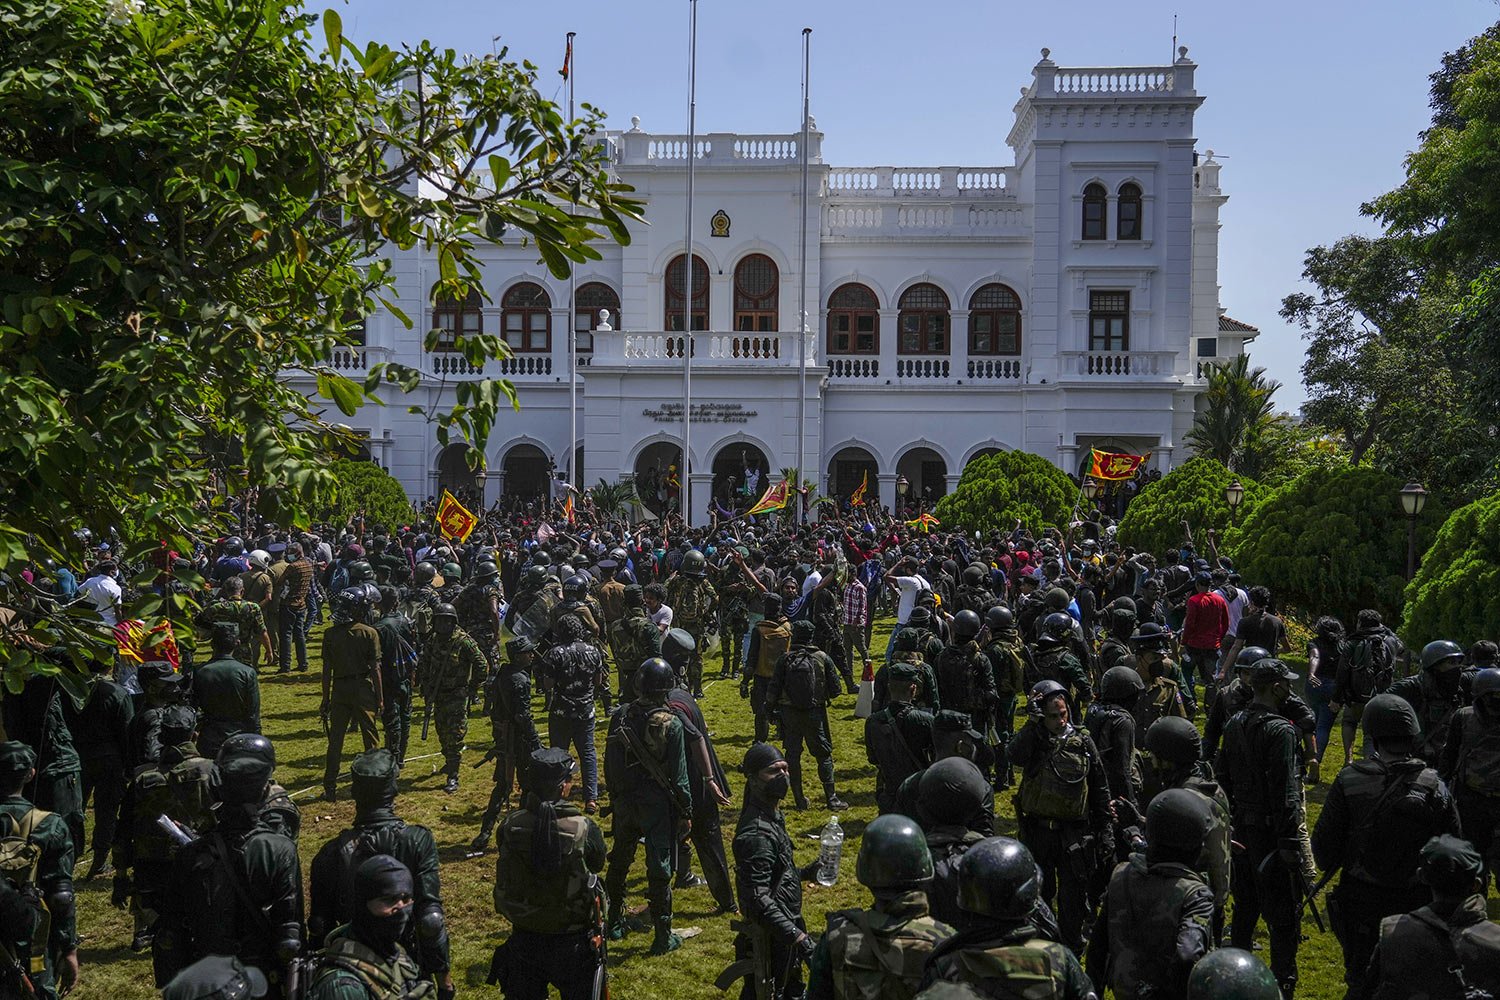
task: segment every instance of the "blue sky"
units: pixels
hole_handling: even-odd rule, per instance
[[[837,165],[992,165],[1012,162],[1004,140],[1017,94],[1045,45],[1060,65],[1151,65],[1168,61],[1176,12],[1179,38],[1198,65],[1197,90],[1208,97],[1195,119],[1199,150],[1212,148],[1225,165],[1222,181],[1228,195],[1221,236],[1221,302],[1232,315],[1263,329],[1251,354],[1286,386],[1277,397],[1282,409],[1301,404],[1302,340],[1276,315],[1282,296],[1298,289],[1304,250],[1371,227],[1357,212],[1360,202],[1401,182],[1403,159],[1428,121],[1427,78],[1443,54],[1500,18],[1494,0],[1389,0],[1181,4],[1154,2],[987,3],[932,0],[917,4],[872,0],[759,0],[753,3],[699,0],[698,102],[699,131],[792,132],[799,124],[801,28],[813,27],[812,111],[825,135],[824,160]],[[566,31],[576,31],[577,96],[608,111],[611,127],[626,128],[634,114],[648,131],[686,131],[687,0],[575,0],[571,3],[458,0],[350,0],[341,8],[347,36],[394,42],[426,38],[461,51],[489,52],[494,38],[541,68],[544,94],[557,84]]]

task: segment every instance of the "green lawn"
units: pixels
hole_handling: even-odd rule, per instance
[[[499,989],[482,984],[492,949],[506,934],[506,923],[492,912],[494,853],[470,860],[464,855],[488,796],[490,767],[473,770],[488,744],[488,723],[474,718],[460,792],[451,797],[441,793],[442,777],[435,774],[437,738],[419,742],[420,726],[415,725],[397,807],[403,818],[431,826],[440,845],[446,910],[453,942],[454,973],[463,996],[499,998]],[[263,678],[265,732],[275,741],[279,756],[278,780],[294,792],[304,812],[300,846],[304,871],[319,847],[351,822],[354,808],[346,799],[335,804],[316,802],[325,748],[317,718],[317,663],[308,674]],[[672,956],[649,958],[650,932],[633,934],[610,949],[612,995],[623,998],[666,996],[688,1000],[718,997],[712,980],[733,959],[728,917],[708,917],[714,905],[706,888],[676,893],[676,925],[703,929]],[[837,886],[806,886],[804,910],[810,928],[821,931],[827,911],[863,904],[868,897],[853,877],[859,834],[875,814],[872,769],[864,759],[861,722],[853,717],[853,697],[843,697],[832,713],[838,788],[851,807],[841,818],[848,840]],[[109,906],[109,881],[79,882],[82,976],[77,998],[153,998],[149,960],[129,953],[129,916]],[[751,715],[734,682],[709,682],[703,708],[725,767],[733,771],[752,738]],[[1318,932],[1309,919],[1301,953],[1302,997],[1329,998],[1342,996],[1340,952],[1332,936]],[[815,837],[828,817],[820,806],[803,813],[788,812],[788,825],[799,846],[798,861],[810,860],[817,852]],[[644,904],[644,872],[638,859],[627,907]],[[997,801],[1002,832],[1014,833],[1013,810],[1008,797]],[[804,769],[811,801],[822,799],[810,759]],[[1314,820],[1327,785],[1309,790],[1309,808]],[[726,832],[733,832],[738,803],[722,815]],[[889,621],[876,628],[876,648],[883,650]],[[1328,761],[1342,760],[1337,727]],[[347,755],[359,745],[355,737],[345,746]],[[717,664],[711,664],[705,674],[717,677]],[[735,775],[736,793],[744,785]]]

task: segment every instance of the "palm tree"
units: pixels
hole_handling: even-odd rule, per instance
[[[587,491],[588,496],[599,516],[605,518],[616,518],[625,516],[630,505],[642,502],[638,496],[633,482],[618,482],[611,484],[601,478],[598,484]]]
[[[1216,365],[1209,372],[1204,405],[1186,439],[1198,454],[1213,458],[1233,471],[1239,471],[1252,461],[1263,436],[1276,420],[1273,398],[1281,383],[1268,378],[1264,368],[1250,368],[1248,355],[1241,354],[1225,364]]]

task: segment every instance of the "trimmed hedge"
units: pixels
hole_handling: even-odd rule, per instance
[[[1410,646],[1416,647],[1436,639],[1453,639],[1466,647],[1478,640],[1500,636],[1500,492],[1463,506],[1446,519],[1423,558],[1415,577],[1405,590],[1406,603],[1402,634]],[[1421,518],[1426,522],[1431,515],[1425,509]]]
[[[1191,459],[1145,487],[1131,500],[1119,525],[1117,535],[1122,544],[1158,555],[1175,550],[1184,539],[1181,523],[1185,519],[1192,528],[1199,550],[1207,552],[1206,528],[1214,528],[1221,537],[1220,551],[1225,551],[1222,537],[1231,524],[1231,512],[1223,492],[1236,476],[1226,466],[1211,458],[1199,456]],[[1252,479],[1239,477],[1245,491],[1237,517],[1242,523],[1268,492]]]
[[[1046,459],[1024,451],[1006,451],[978,458],[967,465],[954,492],[940,499],[934,511],[944,529],[986,532],[1011,530],[1017,518],[1034,530],[1039,526],[1066,524],[1079,497],[1079,487],[1067,475]]]
[[[372,462],[341,459],[330,463],[329,470],[336,481],[332,491],[319,497],[310,510],[312,521],[342,524],[362,513],[368,525],[380,525],[389,530],[413,520],[414,516],[409,498],[400,483],[380,466]]]

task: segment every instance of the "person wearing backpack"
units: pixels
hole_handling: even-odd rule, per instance
[[[1340,650],[1338,668],[1330,707],[1336,713],[1342,711],[1342,731],[1346,768],[1353,762],[1355,739],[1364,705],[1377,694],[1388,689],[1395,679],[1395,660],[1392,647],[1378,612],[1366,608],[1358,613],[1356,630],[1348,636]]]
[[[1446,744],[1439,771],[1455,793],[1464,833],[1485,860],[1487,872],[1500,868],[1500,778],[1500,668],[1488,667],[1476,673],[1472,683],[1473,704],[1458,711],[1454,718],[1452,735]]]
[[[0,743],[0,881],[24,900],[31,919],[0,922],[0,996],[34,996],[39,1000],[54,1000],[73,989],[79,981],[78,940],[72,878],[75,847],[68,825],[58,815],[37,809],[20,793],[36,776],[36,755],[28,744],[13,740]]]
[[[768,593],[764,595],[763,618],[755,623],[751,629],[747,652],[747,668],[741,679],[739,690],[741,698],[749,698],[754,720],[754,737],[757,742],[765,742],[769,735],[772,716],[777,715],[775,702],[767,697],[767,688],[777,663],[791,645],[791,626],[783,611],[782,601],[779,595]]]
[[[171,706],[163,712],[160,730],[163,750],[157,763],[142,765],[132,776],[121,803],[112,854],[116,872],[111,900],[116,907],[124,907],[129,897],[135,928],[131,948],[137,953],[153,946],[154,930],[180,844],[158,823],[163,815],[190,833],[200,833],[213,825],[211,781],[213,762],[199,754],[195,744],[197,714],[188,706]],[[166,981],[166,963],[153,955],[159,985]]]
[[[885,670],[890,699],[886,707],[873,713],[865,722],[865,750],[867,759],[876,770],[876,800],[879,814],[896,812],[896,797],[902,782],[931,763],[933,756],[933,714],[913,706],[921,676],[915,664],[896,660]]]
[[[379,745],[375,719],[383,714],[384,707],[379,634],[370,624],[374,616],[373,596],[378,600],[379,595],[374,586],[361,582],[335,594],[331,604],[333,623],[322,635],[322,695],[319,712],[328,739],[323,777],[323,799],[334,802],[346,732],[358,728],[365,752]]]
[[[380,854],[394,857],[410,871],[412,879],[412,914],[398,941],[417,964],[423,980],[437,981],[439,998],[451,998],[456,991],[450,969],[449,940],[442,900],[438,853],[433,835],[427,826],[405,823],[395,812],[399,764],[389,749],[381,748],[357,755],[352,764],[351,793],[356,809],[353,825],[330,840],[315,854],[310,871],[308,927],[311,940],[322,940],[337,926],[353,921],[356,915],[353,889],[356,873],[363,861]]]
[[[1014,732],[1016,703],[1025,688],[1025,678],[1029,653],[1015,624],[1015,617],[1009,608],[998,604],[985,611],[985,626],[990,639],[983,650],[990,664],[996,696],[996,708],[993,719],[994,747],[997,760],[994,787],[998,790],[1010,788],[1014,780],[1007,749]]]
[[[815,625],[804,619],[791,625],[791,647],[777,662],[767,686],[767,702],[780,708],[785,749],[796,809],[806,810],[808,803],[802,787],[801,755],[804,744],[815,759],[827,806],[832,813],[846,810],[849,806],[838,796],[835,786],[831,736],[826,710],[839,691],[839,671],[832,658],[814,645]]]
[[[1087,890],[1095,865],[1114,854],[1109,783],[1100,755],[1087,731],[1072,724],[1067,690],[1056,681],[1042,681],[1033,688],[1028,703],[1028,719],[1011,743],[1011,760],[1022,772],[1015,800],[1020,839],[1033,854],[1043,873],[1042,898],[1050,903],[1054,896],[1063,942],[1076,953],[1082,950],[1084,926],[1087,920]]]
[[[1330,925],[1343,950],[1346,982],[1351,996],[1359,996],[1383,918],[1416,910],[1428,896],[1418,877],[1420,849],[1434,836],[1460,833],[1459,815],[1453,796],[1435,771],[1413,754],[1413,742],[1419,731],[1416,714],[1403,699],[1384,693],[1368,701],[1361,721],[1369,756],[1342,770],[1334,781],[1311,837],[1316,863],[1326,871],[1342,869],[1340,881],[1327,900]]]
[[[379,639],[381,656],[380,662],[381,690],[384,702],[382,721],[385,737],[385,747],[392,752],[398,766],[404,762],[410,735],[412,680],[417,658],[416,639],[412,623],[401,613],[399,606],[399,591],[392,585],[381,585],[379,589],[378,616],[373,625]]]
[[[414,911],[412,874],[400,861],[387,855],[375,855],[360,863],[352,878],[352,914],[350,922],[333,930],[312,960],[305,1000],[418,1000],[432,995],[432,988],[401,943]]]

